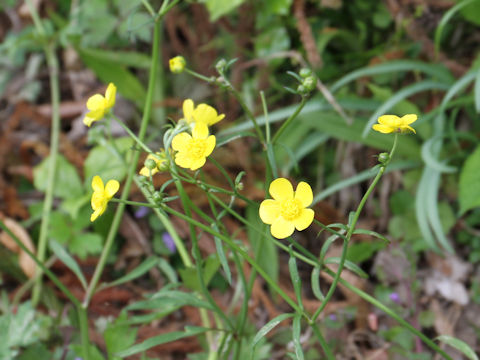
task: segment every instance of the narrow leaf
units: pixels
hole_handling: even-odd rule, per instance
[[[461,352],[471,360],[478,360],[478,358],[474,351],[468,344],[461,340],[447,335],[441,335],[435,339],[445,343]]]
[[[301,315],[297,313],[293,320],[293,325],[292,329],[293,337],[293,343],[297,360],[304,360],[304,356],[300,341],[301,329]]]
[[[311,274],[311,283],[312,291],[314,295],[318,300],[323,301],[325,298],[320,288],[320,276],[319,278],[320,272],[320,268],[318,267],[314,267]]]
[[[86,280],[78,264],[73,257],[68,254],[67,252],[59,243],[52,239],[50,239],[49,244],[50,248],[55,255],[76,275],[84,289],[87,289],[87,285]]]
[[[265,336],[279,324],[283,321],[287,319],[291,318],[295,315],[291,313],[285,313],[287,314],[283,314],[279,315],[271,320],[261,328],[255,336],[252,342],[251,346],[253,347]]]
[[[352,262],[348,260],[345,260],[344,267],[353,272],[359,276],[363,278],[368,278],[368,274],[363,271],[362,269]],[[325,259],[325,264],[337,264],[337,266],[340,262],[340,258],[338,257],[332,257]]]
[[[158,264],[159,262],[157,257],[152,257],[148,258],[137,267],[133,270],[124,276],[112,282],[106,284],[105,287],[110,287],[119,285],[127,282],[137,278],[141,276],[147,272],[152,268]]]
[[[303,309],[302,299],[301,292],[301,279],[299,275],[296,262],[296,258],[293,255],[293,251],[291,246],[289,247],[290,257],[288,263],[289,270],[294,290],[297,300],[298,305]]]

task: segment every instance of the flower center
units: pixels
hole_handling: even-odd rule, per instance
[[[188,145],[187,150],[187,151],[191,158],[195,159],[199,159],[204,157],[205,152],[206,148],[206,141],[203,139],[192,139]]]
[[[297,199],[287,199],[289,200],[284,200],[281,204],[281,208],[280,212],[282,217],[286,220],[290,221],[296,219],[300,214],[303,208],[301,202]]]

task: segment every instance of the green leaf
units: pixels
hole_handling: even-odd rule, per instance
[[[368,278],[368,274],[366,273],[359,267],[355,264],[348,260],[345,260],[344,267],[353,272],[359,276],[363,278]],[[340,258],[338,257],[331,257],[326,259],[325,259],[324,263],[327,264],[337,264],[337,266],[340,262]]]
[[[182,279],[183,285],[192,290],[201,291],[201,286],[199,282],[198,273],[197,269],[193,267],[189,267],[178,270]],[[203,267],[203,281],[207,287],[213,276],[218,270],[220,266],[220,262],[216,255],[217,254],[213,254],[207,258]]]
[[[156,257],[149,257],[133,270],[128,272],[126,275],[118,279],[103,286],[103,288],[108,287],[117,286],[135,279],[141,276],[150,270],[150,269],[159,264],[159,259]]]
[[[55,184],[53,192],[54,196],[67,199],[80,197],[83,193],[81,181],[74,166],[70,164],[66,158],[59,154],[57,158],[56,170],[54,178]],[[51,156],[49,156],[33,169],[34,185],[37,190],[45,192],[47,188],[48,170],[50,162]]]
[[[212,309],[212,307],[209,303],[198,298],[196,295],[175,290],[162,290],[156,293],[146,300],[141,301],[128,305],[127,310],[135,310],[158,309],[164,306],[172,304],[179,307],[188,305],[190,306],[209,309]]]
[[[183,332],[177,331],[152,337],[141,343],[135,345],[127,349],[117,353],[116,356],[123,358],[129,356],[145,351],[155,346],[178,340],[187,337],[199,335],[205,333],[210,329],[200,327],[196,328],[190,327],[187,332]]]
[[[461,340],[451,336],[445,335],[441,335],[435,339],[445,343],[461,352],[471,360],[478,360],[478,358],[474,351],[468,344]]]
[[[137,333],[137,329],[131,327],[125,322],[127,317],[125,311],[117,318],[113,324],[109,324],[106,329],[104,333],[104,337],[105,343],[107,350],[108,355],[108,359],[115,360],[122,359],[119,357],[115,357],[114,354],[120,352],[129,348],[134,344]]]
[[[220,238],[214,236],[214,240],[218,256],[228,282],[231,286],[232,282],[232,277],[230,268],[226,257],[225,252],[223,245],[223,243]],[[214,224],[211,225],[214,225],[214,230],[218,231],[218,227]]]
[[[326,298],[325,297],[320,288],[320,267],[316,266],[315,266],[312,271],[311,276],[311,285],[312,291],[314,295],[318,300],[322,301]]]
[[[89,255],[96,255],[100,253],[103,247],[103,240],[102,236],[96,233],[81,233],[75,235],[72,239],[69,244],[69,248],[72,253],[78,256],[82,259],[85,259]]]
[[[50,248],[55,255],[76,275],[84,289],[87,290],[87,283],[85,278],[78,264],[73,257],[71,257],[59,243],[52,239],[50,239],[49,244]]]
[[[210,21],[214,22],[219,18],[234,10],[234,9],[242,4],[246,0],[205,0],[205,3],[210,15]]]
[[[288,263],[289,272],[290,272],[291,279],[294,289],[295,294],[297,299],[297,302],[302,310],[303,308],[302,298],[301,291],[301,279],[297,268],[296,259],[293,255],[293,251],[291,246],[289,247],[290,257]]]
[[[384,247],[385,243],[376,241],[378,242],[358,242],[350,244],[347,251],[347,259],[355,263],[361,263],[371,258],[376,252]]]
[[[145,102],[146,92],[143,86],[135,75],[134,75],[125,67],[102,57],[98,57],[97,54],[90,51],[85,52],[82,48],[77,48],[78,52],[83,62],[92,70],[93,70],[100,80],[107,84],[111,82],[115,84],[118,90],[118,92],[126,98],[133,101],[137,106],[141,106]]]
[[[460,214],[464,214],[466,211],[480,206],[480,166],[480,145],[475,150],[464,162],[460,175],[459,184],[459,192]]]
[[[263,224],[258,214],[259,206],[254,204],[247,205],[246,214],[246,219],[251,226],[247,226],[248,239],[255,255],[255,259],[259,265],[274,281],[278,283],[279,265],[278,252],[270,233],[268,227]],[[264,235],[263,235],[253,229],[264,229]],[[264,261],[264,259],[268,259],[268,261]]]
[[[297,360],[304,360],[304,356],[303,351],[300,340],[301,330],[301,318],[302,318],[300,314],[296,314],[293,320],[292,330],[293,338],[293,343]]]
[[[117,155],[111,146],[114,146],[122,154],[123,154],[132,147],[133,143],[132,139],[128,137],[123,137],[113,141],[113,144],[95,146],[90,152],[84,164],[85,182],[86,187],[90,189],[90,185],[93,177],[97,175],[101,177],[105,185],[108,180],[114,179],[120,181],[126,176],[126,167],[123,161],[117,157]]]
[[[129,52],[116,50],[115,51],[109,50],[89,48],[82,48],[81,51],[82,53],[105,62],[109,62],[109,63],[145,69],[149,69],[150,67],[151,61],[149,56],[142,53],[133,51]]]
[[[253,347],[264,337],[279,324],[283,321],[290,318],[294,317],[295,314],[287,313],[288,314],[283,314],[279,315],[271,320],[260,329],[252,341],[251,346]]]

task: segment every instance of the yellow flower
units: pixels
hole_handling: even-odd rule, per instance
[[[378,124],[373,124],[373,129],[379,132],[384,133],[400,132],[401,133],[411,132],[416,133],[414,129],[409,125],[417,120],[417,115],[413,114],[409,114],[400,118],[400,117],[393,115],[383,115],[378,118]]]
[[[108,203],[119,189],[119,182],[116,180],[109,180],[105,187],[101,178],[97,175],[93,177],[91,185],[94,191],[91,198],[91,206],[94,211],[91,216],[91,222],[95,221],[98,217],[104,213],[107,207]]]
[[[87,102],[86,107],[91,111],[87,113],[83,120],[84,124],[89,127],[95,121],[101,120],[108,111],[115,105],[116,87],[113,83],[110,83],[107,88],[105,95],[105,97],[100,94],[96,94],[90,97]]]
[[[208,126],[211,126],[222,120],[226,116],[223,114],[218,115],[216,109],[204,103],[200,104],[196,107],[194,107],[194,102],[190,99],[186,99],[183,103],[183,108],[184,118],[186,122],[190,124],[195,123],[203,123]]]
[[[289,180],[283,178],[279,178],[270,183],[269,192],[273,199],[266,199],[260,204],[259,213],[261,220],[266,224],[271,225],[270,229],[272,236],[279,239],[283,239],[290,236],[294,232],[295,228],[300,231],[306,229],[312,222],[314,218],[314,210],[307,208],[313,202],[313,195],[312,190],[309,184],[305,182],[300,182],[294,192],[293,187]]]
[[[175,157],[175,163],[181,167],[196,170],[204,165],[207,157],[211,154],[216,144],[216,139],[214,135],[209,135],[208,127],[203,123],[197,123],[193,129],[191,135],[186,132],[181,133],[175,136],[172,141],[172,148],[177,151],[178,151]]]
[[[146,161],[150,159],[154,161],[156,165],[153,169],[149,170],[146,166],[142,167],[142,168],[139,173],[141,175],[148,177],[151,172],[152,176],[160,171],[160,169],[166,169],[166,162],[167,160],[164,152],[163,151],[161,152],[156,152],[155,155],[151,154],[147,155]]]
[[[175,74],[178,74],[183,72],[185,68],[186,64],[186,63],[185,59],[181,56],[177,56],[175,57],[170,59],[169,62],[170,71]]]

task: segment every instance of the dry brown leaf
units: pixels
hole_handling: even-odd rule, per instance
[[[6,247],[13,252],[19,254],[19,265],[25,274],[31,279],[35,274],[36,264],[27,253],[23,251],[11,237],[4,231],[0,233],[0,242]],[[35,254],[35,248],[33,243],[29,235],[23,227],[11,218],[6,218],[2,220],[6,226],[25,246],[29,250]]]

